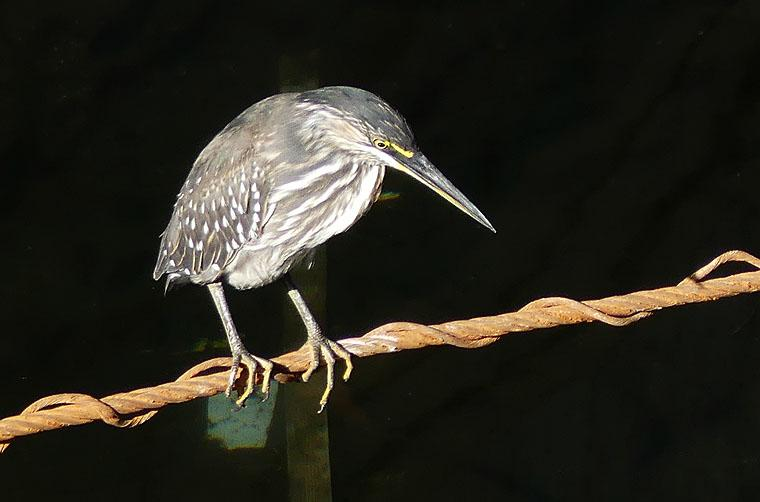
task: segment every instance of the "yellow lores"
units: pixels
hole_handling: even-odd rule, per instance
[[[392,142],[389,142],[390,146],[396,151],[407,158],[412,158],[414,154],[414,152],[407,150]]]

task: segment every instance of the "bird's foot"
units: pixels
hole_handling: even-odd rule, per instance
[[[238,370],[241,364],[245,365],[247,369],[247,380],[243,391],[235,401],[236,406],[243,407],[245,402],[254,390],[256,370],[261,367],[262,373],[262,378],[261,391],[264,396],[264,401],[268,397],[271,375],[273,368],[273,363],[269,360],[253,356],[244,349],[240,349],[232,353],[232,363],[229,374],[228,386],[225,391],[226,397],[231,397],[237,375]]]
[[[318,413],[323,411],[334,385],[334,369],[336,358],[337,357],[345,361],[346,369],[343,375],[344,382],[348,380],[353,369],[353,365],[351,359],[351,354],[340,344],[322,336],[313,338],[308,341],[311,351],[311,360],[308,368],[302,375],[302,380],[307,383],[311,376],[319,366],[322,358],[324,359],[327,370],[326,387],[320,400],[320,406]]]

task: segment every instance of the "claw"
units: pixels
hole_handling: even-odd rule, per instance
[[[325,338],[321,338],[308,341],[311,351],[311,358],[308,369],[302,374],[302,380],[307,383],[311,376],[319,366],[322,359],[324,359],[327,372],[325,389],[320,399],[318,413],[323,411],[328,401],[331,392],[334,386],[334,369],[336,358],[337,357],[345,361],[346,369],[343,375],[343,379],[347,381],[351,374],[353,367],[350,353],[338,343]]]
[[[352,372],[353,368],[353,364],[351,359],[351,355],[343,346],[336,342],[329,340],[328,342],[333,350],[339,357],[345,361],[346,368],[342,377],[344,381],[348,381]]]
[[[308,382],[312,374],[319,368],[320,362],[321,346],[319,342],[314,343],[308,343],[311,351],[311,357],[310,361],[309,366],[306,371],[302,374],[302,378],[303,382]]]
[[[235,354],[234,353],[229,375],[228,385],[225,391],[226,396],[230,397],[237,377],[238,369],[242,363],[247,369],[247,377],[245,387],[243,391],[235,401],[236,406],[240,408],[244,407],[246,401],[253,392],[255,387],[255,375],[258,367],[262,367],[262,383],[261,390],[265,400],[268,396],[273,367],[273,363],[268,360],[254,356],[243,350]]]
[[[233,354],[230,369],[228,376],[228,384],[225,390],[225,394],[228,399],[231,395],[237,375],[240,364],[241,359],[239,354]]]

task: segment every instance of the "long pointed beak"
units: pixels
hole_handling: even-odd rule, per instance
[[[432,190],[479,223],[495,233],[495,228],[475,205],[442,174],[425,156],[418,152],[409,152],[398,148],[393,156],[397,164],[392,167],[411,176]]]

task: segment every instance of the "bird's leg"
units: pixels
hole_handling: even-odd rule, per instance
[[[242,407],[247,399],[254,390],[254,386],[256,369],[260,366],[263,372],[262,391],[266,399],[268,392],[273,365],[271,361],[251,355],[244,346],[238,334],[229,310],[221,283],[213,283],[208,285],[209,290],[225,329],[232,355],[232,364],[230,370],[228,383],[225,394],[230,397],[240,364],[244,364],[248,370],[248,375],[245,389],[235,402],[237,406]]]
[[[334,384],[334,368],[336,356],[344,360],[346,364],[346,369],[343,376],[344,381],[349,379],[353,366],[350,353],[340,344],[325,337],[297,287],[288,273],[284,278],[288,291],[288,295],[296,308],[307,330],[307,342],[311,350],[311,358],[309,368],[302,374],[302,380],[306,383],[320,364],[321,358],[325,360],[327,371],[327,381],[325,390],[320,400],[320,407],[318,412],[322,413]]]

